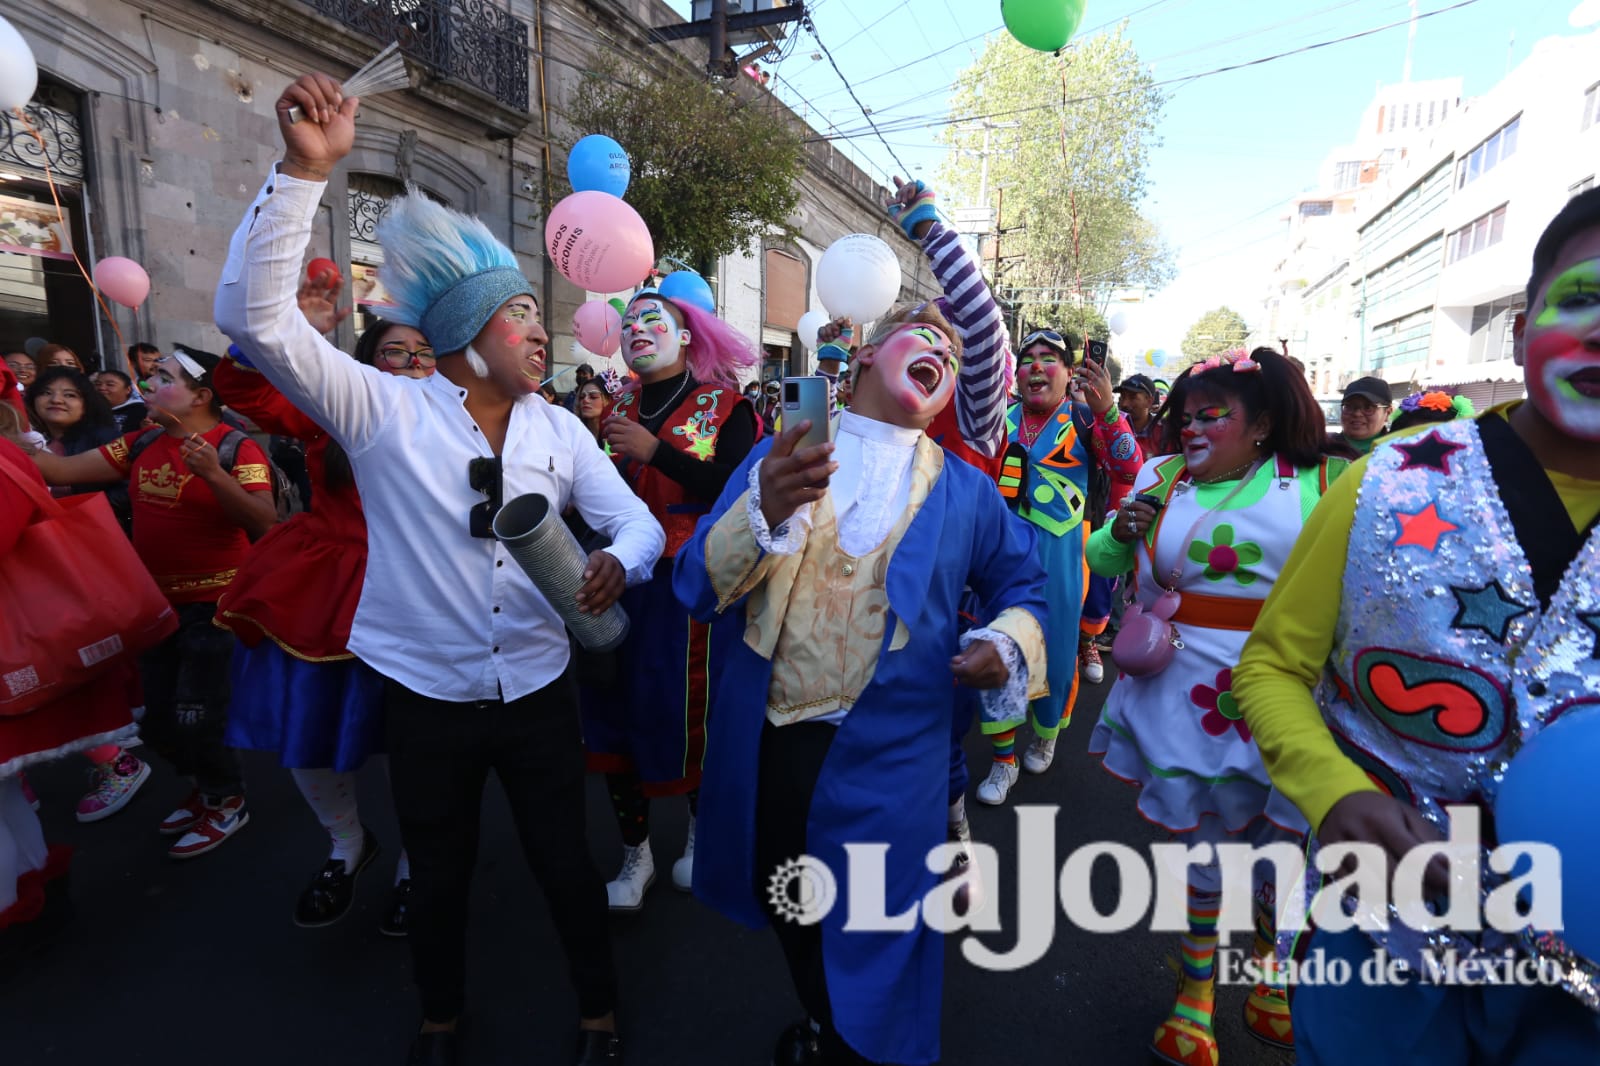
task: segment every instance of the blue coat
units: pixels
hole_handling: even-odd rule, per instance
[[[943,957],[943,939],[919,921],[912,933],[843,933],[849,894],[845,842],[887,843],[885,915],[897,915],[919,901],[939,880],[923,863],[928,850],[945,841],[951,722],[957,692],[947,663],[958,651],[958,604],[969,583],[993,615],[1018,606],[1045,622],[1044,576],[1032,526],[1010,514],[991,479],[964,463],[948,460],[891,559],[886,577],[890,612],[875,674],[837,730],[813,794],[808,825],[808,851],[835,872],[838,902],[822,923],[826,980],[836,1029],[859,1053],[874,1061],[918,1065],[938,1060]],[[711,720],[696,831],[695,893],[704,903],[755,928],[768,923],[753,887],[755,820],[760,739],[765,719],[772,664],[744,643],[742,624],[721,680]],[[770,450],[770,440],[754,448],[676,559],[673,589],[692,614],[705,621],[717,617],[717,596],[708,577],[704,552],[708,530],[745,494],[750,467]],[[899,619],[907,625],[910,642],[896,652],[887,651]],[[743,622],[743,599],[726,612]]]

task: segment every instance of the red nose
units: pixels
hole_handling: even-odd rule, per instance
[[[1180,432],[1180,437],[1182,441],[1186,443],[1200,435],[1198,431],[1192,428],[1183,428]]]

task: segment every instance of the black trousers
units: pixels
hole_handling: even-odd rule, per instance
[[[837,730],[834,724],[809,722],[780,727],[766,723],[761,738],[754,852],[755,856],[754,886],[777,935],[797,993],[810,1018],[819,1025],[824,1062],[831,1066],[870,1066],[870,1061],[851,1049],[834,1028],[824,968],[821,924],[799,925],[778,916],[768,900],[768,877],[783,863],[809,853],[806,845],[809,810],[820,770]]]
[[[177,774],[193,778],[200,793],[215,801],[244,791],[238,754],[223,743],[231,691],[229,673],[235,639],[232,633],[211,624],[217,606],[213,603],[176,604],[180,629],[140,658],[140,671],[145,700],[145,715],[140,725],[141,736],[151,749],[172,764]]]
[[[482,794],[491,769],[498,776],[507,796],[526,861],[548,902],[584,1018],[600,1018],[616,1007],[616,979],[608,926],[609,912],[605,883],[590,856],[585,823],[585,768],[575,687],[569,672],[539,691],[510,702],[498,700],[455,703],[428,698],[390,681],[386,691],[386,731],[392,790],[402,838],[412,863],[408,936],[424,1019],[440,1023],[457,1018],[463,1007],[468,896],[478,848]]]

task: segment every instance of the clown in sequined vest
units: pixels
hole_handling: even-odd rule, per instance
[[[1509,427],[1462,420],[1373,450],[1359,490],[1334,647],[1317,695],[1337,744],[1384,791],[1418,809],[1442,829],[1448,826],[1444,805],[1462,803],[1491,808],[1508,761],[1525,741],[1574,708],[1600,703],[1600,534],[1592,530],[1542,604],[1528,556],[1485,453],[1484,434],[1506,439]]]
[[[747,403],[737,389],[720,384],[697,385],[669,414],[655,435],[664,445],[689,454],[701,461],[709,461],[715,457],[719,431],[739,403]],[[714,501],[691,499],[682,486],[654,466],[618,457],[619,470],[637,496],[644,501],[665,531],[666,543],[662,559],[674,558],[678,550],[692,535],[699,517],[709,512]],[[614,411],[636,423],[641,423],[637,391],[629,391],[617,399]]]

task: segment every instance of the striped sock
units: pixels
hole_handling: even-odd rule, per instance
[[[1257,898],[1254,907],[1254,930],[1252,953],[1257,959],[1263,960],[1267,967],[1268,977],[1264,983],[1272,987],[1282,987],[1283,982],[1277,968],[1275,915],[1271,906],[1262,900]]]
[[[1016,728],[1004,732],[991,735],[995,762],[1010,764],[1016,764],[1015,744]]]
[[[1182,983],[1173,1011],[1174,1015],[1204,1029],[1211,1029],[1214,1004],[1215,953],[1218,941],[1217,924],[1220,905],[1220,893],[1202,891],[1189,886],[1187,914],[1189,929],[1182,942]]]

